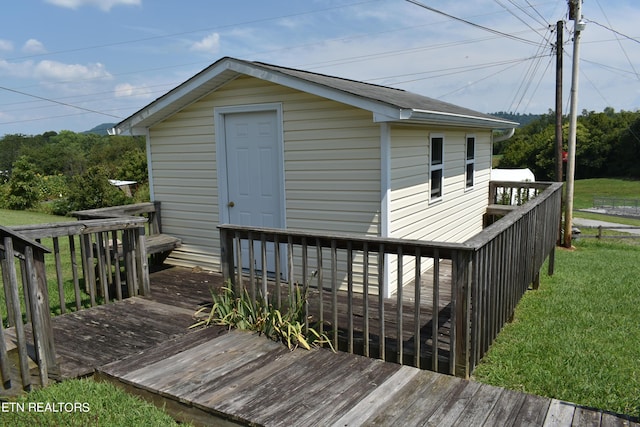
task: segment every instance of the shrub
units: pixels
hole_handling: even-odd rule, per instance
[[[9,209],[20,210],[28,209],[36,206],[39,200],[39,192],[38,190],[40,178],[35,169],[26,157],[22,156],[14,163],[10,179],[8,185],[8,191],[5,200],[6,205]]]
[[[56,200],[65,197],[67,192],[68,187],[67,178],[61,174],[55,175],[46,175],[41,178],[38,189],[40,200]]]
[[[110,184],[106,171],[101,166],[95,166],[88,169],[84,174],[73,176],[69,184],[68,195],[68,211],[92,209],[126,204],[130,204],[132,200],[116,187]]]

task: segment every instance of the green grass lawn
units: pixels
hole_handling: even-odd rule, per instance
[[[593,207],[593,197],[612,197],[634,199],[640,199],[640,181],[636,180],[617,179],[609,178],[599,178],[595,179],[575,180],[574,195],[574,208],[577,209],[589,208]]]
[[[26,211],[19,211],[3,209],[0,209],[0,225],[7,226],[25,225],[57,222],[74,221],[74,218],[60,216],[56,216],[38,212]]]
[[[576,242],[576,251],[557,250],[555,275],[551,277],[543,275],[540,290],[528,292],[517,307],[514,321],[505,327],[483,361],[474,372],[475,379],[486,383],[634,416],[640,416],[640,304],[640,246],[629,245],[621,242],[584,240]]]
[[[576,217],[613,222],[634,226],[640,226],[640,219],[633,219],[615,216],[604,215],[577,211],[578,209],[593,208],[593,197],[612,197],[632,199],[640,199],[640,181],[636,180],[630,180],[606,178],[579,180],[575,181],[574,196],[574,216]]]
[[[14,410],[3,411],[0,421],[0,425],[17,427],[46,426],[119,426],[125,427],[152,426],[177,426],[176,421],[153,405],[120,390],[111,384],[95,382],[91,379],[81,379],[62,382],[43,389],[36,390],[5,405]],[[58,411],[54,412],[44,410],[47,404],[57,405]],[[28,403],[33,403],[30,411]],[[80,404],[74,407],[68,404]],[[40,411],[36,405],[40,405]],[[24,412],[19,408],[25,408]]]

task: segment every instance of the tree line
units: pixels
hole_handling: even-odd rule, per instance
[[[147,163],[144,139],[139,137],[96,135],[92,133],[77,133],[69,131],[47,132],[37,135],[8,134],[0,138],[0,208],[24,210],[35,209],[63,216],[73,210],[89,209],[148,200],[148,186]],[[110,183],[109,179],[137,181],[137,190],[132,198]]]
[[[640,179],[640,111],[616,111],[612,108],[607,108],[602,112],[583,110],[577,121],[576,136],[576,179],[611,177],[620,178]],[[502,155],[498,165],[502,168],[530,168],[538,180],[555,180],[555,112],[550,112],[517,129],[513,138],[494,145],[494,154]],[[568,130],[568,118],[563,119],[563,150],[567,150]]]

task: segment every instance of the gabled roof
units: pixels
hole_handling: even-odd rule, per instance
[[[247,61],[228,57],[224,57],[183,83],[141,109],[115,126],[114,133],[146,134],[146,129],[158,123],[238,77],[246,75],[371,111],[375,122],[406,122],[445,125],[500,129],[517,127],[518,123],[506,120],[403,90],[342,78],[258,62]]]

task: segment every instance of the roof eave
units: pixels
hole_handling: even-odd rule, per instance
[[[416,123],[437,125],[450,126],[458,126],[493,129],[509,129],[518,127],[519,123],[498,118],[484,117],[435,111],[419,110],[408,110],[404,109],[399,117],[376,115],[374,118],[376,122],[389,122],[393,121],[397,122]]]

